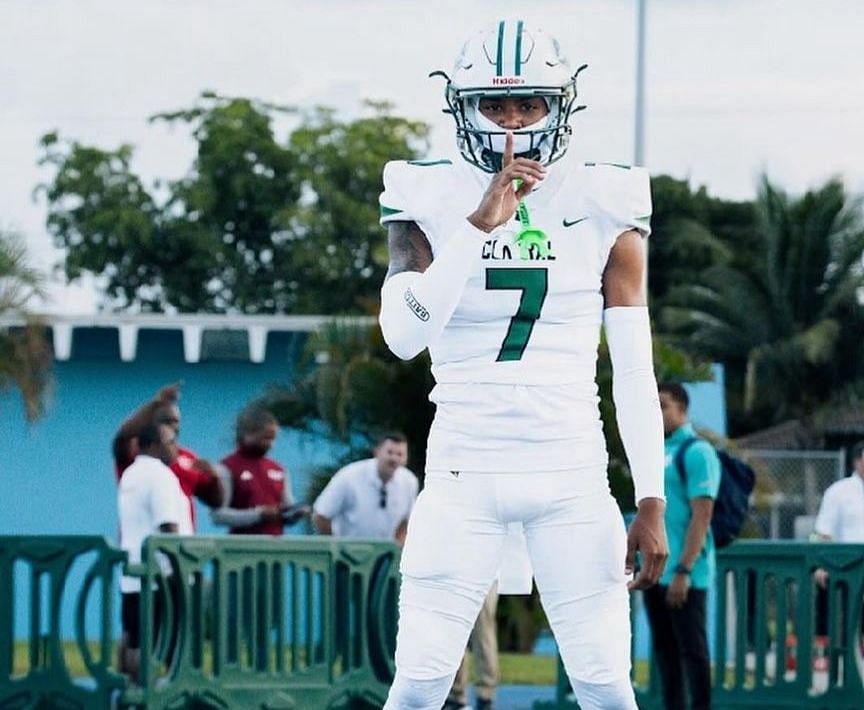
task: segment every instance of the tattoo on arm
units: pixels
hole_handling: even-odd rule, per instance
[[[402,272],[413,271],[422,273],[428,268],[432,261],[432,251],[426,236],[414,221],[398,221],[389,223],[388,228],[388,243],[390,259],[387,278]]]

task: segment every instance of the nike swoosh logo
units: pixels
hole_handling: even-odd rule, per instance
[[[588,219],[588,217],[585,217],[571,221],[568,221],[566,218],[562,220],[562,223],[565,228],[573,226],[579,223]]]

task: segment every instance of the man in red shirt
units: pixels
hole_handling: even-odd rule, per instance
[[[236,432],[237,450],[222,460],[219,472],[225,492],[225,506],[212,512],[212,518],[215,523],[229,526],[231,534],[264,534],[277,536],[282,535],[285,523],[290,524],[309,513],[309,506],[295,506],[288,472],[278,463],[266,456],[272,446],[278,431],[278,424],[274,416],[263,407],[253,406],[241,412],[237,419]]]
[[[135,459],[138,453],[137,434],[148,424],[165,424],[174,429],[175,435],[179,437],[181,419],[178,405],[180,383],[174,383],[162,387],[152,399],[141,406],[128,418],[124,421],[114,438],[112,447],[115,461],[115,473],[119,482],[125,470]],[[222,485],[212,465],[199,457],[191,450],[178,445],[176,456],[169,466],[177,477],[181,488],[188,501],[193,530],[196,526],[196,515],[193,497],[197,498],[210,507],[219,507],[224,499]]]

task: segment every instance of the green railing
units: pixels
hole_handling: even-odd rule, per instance
[[[861,627],[864,598],[864,545],[788,543],[782,542],[739,542],[718,555],[718,614],[715,665],[725,671],[715,677],[715,695],[719,707],[829,708],[860,710],[864,707],[864,667],[861,655]],[[820,567],[829,573],[826,595],[826,634],[817,634],[817,587],[813,574]]]
[[[392,677],[395,640],[398,548],[390,543],[309,538],[224,537],[202,538],[159,536],[146,540],[140,565],[130,566],[126,572],[142,578],[142,662],[140,686],[130,687],[115,666],[113,619],[117,606],[115,581],[126,556],[101,538],[63,537],[0,537],[0,708],[110,708],[114,699],[122,705],[152,708],[376,708],[382,706]],[[28,629],[18,629],[18,656],[24,643],[27,657],[16,661],[15,599],[22,586],[26,588]],[[61,627],[61,602],[67,596],[74,602],[74,637],[70,640]],[[86,629],[88,604],[96,604],[101,622],[97,629]],[[91,566],[78,572],[80,584],[69,573],[82,557]],[[98,600],[92,597],[98,583]]]
[[[145,544],[142,563],[126,571],[142,578],[142,685],[130,688],[115,663],[116,581],[127,556],[98,537],[0,537],[0,708],[109,708],[116,704],[154,708],[374,708],[382,706],[393,673],[398,549],[389,543],[308,538],[221,537],[211,538],[152,537]],[[718,554],[714,708],[864,708],[864,667],[860,648],[864,584],[864,545],[740,542]],[[824,634],[817,627],[817,593],[813,573],[820,567],[829,571]],[[640,707],[647,710],[662,707],[655,679],[637,686]],[[575,708],[562,671],[554,707]],[[635,665],[640,680],[654,676],[644,663]]]
[[[148,709],[183,707],[335,708],[340,707],[381,707],[393,676],[392,659],[394,651],[397,547],[387,543],[310,538],[277,540],[259,537],[182,538],[160,535],[145,542],[142,587],[155,590],[142,598],[142,658],[151,659],[142,669],[140,695],[129,693],[126,700],[143,702]],[[164,611],[159,630],[153,626],[154,606],[158,602]],[[172,584],[170,580],[186,580],[186,584]]]
[[[739,541],[718,553],[717,611],[714,638],[714,686],[711,706],[719,710],[726,708],[861,710],[864,706],[864,661],[862,657],[862,606],[864,602],[864,545]],[[644,710],[663,710],[656,669],[649,663],[649,668],[634,663],[634,675],[648,676],[646,682],[636,682],[638,704]],[[534,708],[577,708],[560,660],[555,703],[537,703]],[[820,567],[829,572],[824,613],[826,620],[825,634],[817,633],[817,589],[813,574]]]
[[[127,556],[99,537],[64,537],[18,536],[0,538],[0,708],[111,708],[111,697],[126,686],[126,678],[117,671],[114,657],[112,625],[114,612],[118,607],[113,580]],[[100,606],[99,629],[86,629],[86,607],[90,600]],[[18,632],[25,641],[16,643],[16,603],[26,607],[26,627]],[[74,609],[74,629],[61,629],[63,607]],[[23,599],[15,594],[19,581],[28,589]],[[94,636],[99,640],[94,644],[87,641]],[[67,584],[74,577],[76,584]]]

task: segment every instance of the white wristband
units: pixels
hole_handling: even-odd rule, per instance
[[[663,426],[656,380],[654,373],[650,325],[647,307],[614,307],[604,310],[604,323],[613,369],[613,394],[619,431],[625,450],[634,482],[636,501],[649,497],[664,498],[664,476],[665,460]]]
[[[406,360],[413,358],[437,339],[450,319],[462,295],[466,283],[475,270],[482,253],[482,245],[490,236],[465,220],[460,230],[451,236],[424,273],[412,271],[399,273],[386,280],[381,291],[381,309],[379,320],[385,341],[392,352],[399,357]]]

